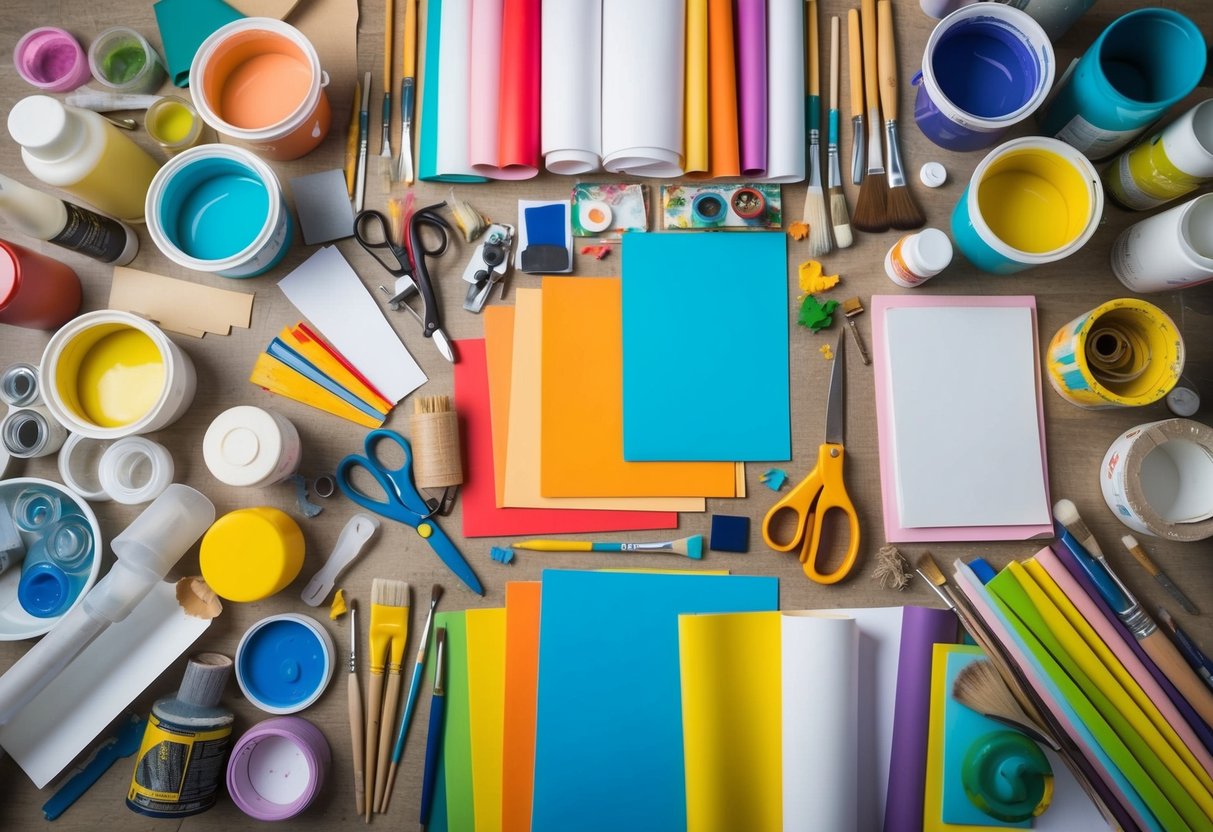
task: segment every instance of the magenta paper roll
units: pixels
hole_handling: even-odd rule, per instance
[[[887,798],[883,832],[920,832],[923,828],[923,811],[933,646],[937,643],[956,643],[958,627],[956,616],[949,610],[907,606],[904,611],[898,665],[898,672]]]
[[[767,109],[767,59],[766,0],[738,0],[736,10],[736,29],[739,84],[739,108],[741,124],[741,159],[742,175],[748,177],[762,177],[766,175],[768,126]]]

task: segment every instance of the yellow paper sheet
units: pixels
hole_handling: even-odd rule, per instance
[[[305,358],[324,374],[376,411],[381,413],[386,417],[394,405],[376,392],[318,343],[310,338],[298,323],[293,327],[284,327],[277,337]]]
[[[486,356],[490,393],[490,412],[497,508],[505,507],[505,482],[511,374],[513,355],[514,306],[490,305],[483,310]]]
[[[468,610],[466,614],[468,672],[473,794],[473,808],[476,832],[502,832],[502,782],[503,778],[506,612],[505,608]]]
[[[688,832],[779,832],[782,828],[781,644],[779,612],[714,615],[679,615],[679,636]]]
[[[191,281],[181,280],[127,267],[114,267],[108,307],[133,313],[157,323],[163,329],[199,338],[209,332],[218,335],[229,335],[232,327],[249,328],[254,294],[209,286]]]
[[[923,808],[923,829],[932,832],[988,832],[990,827],[982,827],[965,824],[947,824],[943,822],[943,784],[944,742],[943,727],[946,703],[951,693],[946,690],[947,657],[954,652],[981,652],[979,648],[964,645],[935,644],[932,652],[929,721]]]
[[[723,462],[625,462],[623,451],[623,399],[622,291],[620,278],[544,277],[542,284],[542,378],[541,493],[545,496],[608,497],[698,496],[733,498],[736,493],[736,463]]]
[[[708,21],[708,0],[688,0],[686,6],[686,73],[685,84],[686,174],[708,174],[710,165],[709,148],[709,98]]]
[[[707,505],[703,498],[672,497],[654,498],[647,497],[545,498],[540,493],[541,418],[542,290],[533,288],[516,289],[515,318],[507,442],[505,504],[509,507],[557,508],[702,512]]]
[[[257,358],[250,376],[249,381],[271,392],[332,414],[369,428],[376,428],[382,426],[383,420],[376,420],[266,353],[262,353]]]

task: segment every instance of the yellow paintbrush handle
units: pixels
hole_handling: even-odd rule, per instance
[[[402,77],[411,78],[416,77],[417,33],[417,0],[405,0],[404,28],[402,54]]]
[[[385,35],[384,58],[384,84],[385,94],[389,94],[392,86],[392,49],[394,22],[394,15],[393,0],[386,0],[385,9]]]
[[[511,548],[534,551],[567,552],[578,551],[593,551],[593,543],[588,541],[569,541],[537,539],[513,543]]]

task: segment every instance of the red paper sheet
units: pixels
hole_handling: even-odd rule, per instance
[[[540,32],[541,0],[504,0],[502,31],[499,98],[498,166],[509,175],[503,178],[526,178],[536,175],[540,161],[540,72],[541,50]]]
[[[464,537],[472,537],[672,529],[677,528],[678,518],[676,512],[648,512],[496,508],[491,416],[485,343],[483,338],[457,341],[456,348],[461,360],[454,365],[455,404],[463,425],[464,481],[461,491],[462,529]]]

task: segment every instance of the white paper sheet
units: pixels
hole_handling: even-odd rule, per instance
[[[547,169],[555,174],[580,175],[599,170],[601,166],[602,132],[601,123],[602,90],[602,0],[543,0],[541,25],[542,51],[541,95],[542,149]]]
[[[470,116],[469,96],[470,68],[471,0],[443,0],[441,10],[441,29],[439,49],[437,150],[436,173],[441,176],[460,175],[479,176],[470,163],[469,142]]]
[[[602,35],[602,148],[604,169],[612,173],[668,178],[683,174],[683,130],[685,55],[685,0],[611,0],[603,4]]]
[[[768,141],[766,181],[773,183],[799,182],[805,179],[806,171],[805,82],[804,16],[805,4],[802,0],[768,0],[767,10],[768,108]],[[826,142],[826,118],[822,115],[821,145],[824,150]],[[823,85],[822,105],[828,107],[828,88]],[[820,74],[824,84],[828,72],[824,71]],[[822,57],[826,56],[827,50],[822,49]]]
[[[976,526],[1018,526],[1050,522],[1036,403],[1034,327],[1030,308],[943,307],[939,308],[895,308],[887,311],[885,322],[893,423],[894,471],[901,524],[908,528]]]
[[[398,402],[428,380],[425,374],[385,318],[384,313],[339,250],[331,245],[319,250],[277,284],[304,317],[310,320],[330,344],[347,359],[391,402]]]
[[[859,626],[853,617],[824,612],[784,612],[781,616],[782,682],[782,725],[783,829],[787,832],[810,829],[856,832],[858,815]]]
[[[0,744],[17,762],[39,789],[44,787],[73,761],[100,733],[206,631],[212,621],[186,615],[176,600],[175,584],[167,581],[158,583],[124,621],[111,625],[34,699],[0,730]]]

